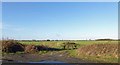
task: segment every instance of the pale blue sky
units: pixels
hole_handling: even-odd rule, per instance
[[[21,2],[15,3],[3,3],[2,9],[3,13],[3,37],[7,37],[17,39],[88,39],[107,38],[112,38],[116,39],[118,36],[118,4],[114,2],[100,2],[102,3],[92,2],[70,2],[66,3],[62,2],[56,2],[52,3],[48,2],[30,2],[32,3],[26,2]]]
[[[1,0],[4,2],[118,2],[120,0]]]

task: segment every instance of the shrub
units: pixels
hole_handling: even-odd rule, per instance
[[[15,40],[2,40],[2,50],[3,52],[7,52],[16,53],[18,51],[24,51],[24,45],[21,44]]]
[[[34,53],[38,51],[37,46],[33,45],[27,45],[25,48],[25,53]]]

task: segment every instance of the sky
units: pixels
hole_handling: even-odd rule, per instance
[[[2,36],[6,38],[6,37],[16,39],[33,39],[44,40],[49,39],[56,40],[56,39],[63,40],[61,39],[68,40],[94,39],[103,38],[108,38],[117,39],[118,37],[118,3],[116,2],[6,2],[2,3]]]
[[[0,18],[0,41],[2,38],[2,5],[0,1],[0,15],[1,13]]]
[[[120,0],[2,0],[2,2],[118,2]]]

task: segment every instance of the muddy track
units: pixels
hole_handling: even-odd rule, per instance
[[[70,53],[66,52],[60,52],[52,51],[54,52],[49,52],[45,54],[40,55],[38,54],[8,54],[4,55],[3,60],[4,58],[4,62],[16,62],[17,61],[25,63],[28,62],[37,62],[50,61],[58,61],[68,63],[91,63],[88,61],[84,60],[72,57],[71,58],[68,54]]]

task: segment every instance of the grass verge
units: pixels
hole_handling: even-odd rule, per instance
[[[97,63],[95,62],[100,63],[118,63],[118,58],[115,58],[108,55],[109,56],[99,56],[101,57],[97,56],[90,56],[82,54],[78,54],[76,50],[69,50],[69,55],[72,57],[80,58],[81,59],[91,61]]]

